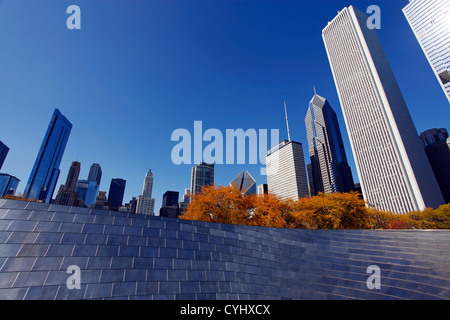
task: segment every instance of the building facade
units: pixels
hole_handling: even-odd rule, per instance
[[[257,195],[261,195],[268,194],[268,185],[266,184],[261,184],[257,186]]]
[[[386,211],[402,213],[438,206],[443,203],[438,186],[419,140],[418,135],[398,85],[376,31],[367,26],[368,16],[351,6],[343,9],[323,30],[322,34],[345,120],[364,198],[370,205]]]
[[[449,102],[450,102],[450,0],[410,0],[408,5],[404,7],[403,12],[411,27],[433,71]]]
[[[126,180],[118,178],[115,178],[111,180],[110,186],[108,194],[108,201],[111,210],[116,211],[121,207],[123,203],[123,199],[126,185]]]
[[[79,176],[81,169],[81,162],[74,161],[71,165],[67,176],[66,183],[61,186],[53,203],[61,205],[78,206],[78,193],[76,190]]]
[[[231,181],[230,186],[234,186],[245,194],[252,195],[250,194],[255,194],[257,193],[256,186],[256,181],[247,171],[243,171]]]
[[[9,147],[7,147],[1,140],[0,143],[0,169],[1,169],[3,165],[7,155],[9,151]]]
[[[49,203],[51,202],[60,172],[59,168],[68,139],[73,125],[64,117],[58,109],[55,109],[34,165],[24,191],[24,196],[27,198]]]
[[[209,164],[202,162],[200,164],[193,167],[191,174],[191,187],[190,189],[193,196],[200,193],[203,187],[206,186],[214,185],[214,164]]]
[[[437,181],[444,198],[445,203],[450,203],[450,138],[446,129],[443,128],[439,129],[430,129],[420,134],[420,138],[423,144],[427,156]]]
[[[177,218],[180,214],[180,210],[178,205],[179,193],[180,192],[172,191],[166,191],[163,196],[162,205],[159,212],[159,216],[164,217],[173,218]]]
[[[269,150],[266,159],[267,176],[268,192],[276,195],[282,198],[295,200],[309,195],[304,158],[303,153],[302,144],[298,142],[285,140],[280,143]]]
[[[136,208],[136,213],[139,214],[150,215],[154,215],[155,200],[152,196],[153,182],[153,174],[150,169],[144,180],[143,187],[142,195],[138,196]]]
[[[88,176],[88,181],[94,181],[96,182],[98,186],[100,186],[102,175],[102,170],[100,165],[96,163],[93,163],[90,168],[90,170]]]
[[[311,196],[316,195],[320,192],[324,193],[349,192],[355,189],[351,170],[348,164],[343,141],[336,114],[327,100],[316,93],[310,102],[305,121],[311,165],[308,169]]]
[[[14,196],[20,181],[17,177],[8,174],[2,173],[0,173],[0,197],[3,197],[9,195]]]
[[[78,192],[78,196],[84,206],[89,207],[93,204],[95,203],[99,190],[99,186],[96,181],[82,180],[78,180],[77,186],[75,190],[76,191]]]

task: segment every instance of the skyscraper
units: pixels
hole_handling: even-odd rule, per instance
[[[368,16],[351,6],[342,10],[323,30],[322,34],[345,120],[364,198],[368,204],[384,210],[400,213],[404,213],[415,210],[422,210],[428,207],[436,207],[444,202],[437,184],[418,137],[417,132],[375,29],[368,29]]]
[[[73,206],[78,206],[78,193],[76,189],[81,168],[80,162],[74,161],[71,165],[67,177],[66,182],[63,186],[62,184],[54,201],[55,204]]]
[[[446,129],[442,128],[440,129],[430,129],[420,134],[420,138],[423,144],[427,156],[441,191],[444,198],[445,203],[450,203],[450,138]]]
[[[309,196],[304,158],[303,153],[302,144],[298,142],[285,140],[280,143],[269,150],[266,159],[267,176],[268,192],[276,195],[282,198],[296,200],[302,197]]]
[[[78,180],[76,190],[78,194],[79,199],[83,201],[82,205],[89,207],[95,203],[99,190],[102,174],[101,166],[97,163],[93,163],[90,168],[87,180]]]
[[[126,180],[120,179],[121,178],[116,178],[111,180],[110,187],[108,194],[108,201],[110,205],[111,210],[116,211],[122,206],[125,188],[126,184]]]
[[[162,207],[160,208],[159,215],[162,217],[177,218],[180,212],[178,205],[179,193],[180,192],[172,191],[166,191],[163,196]]]
[[[143,187],[143,191],[141,196],[138,196],[136,210],[136,214],[154,215],[154,212],[155,200],[152,196],[153,180],[153,173],[149,170],[144,180]]]
[[[0,169],[1,169],[4,162],[9,151],[9,149],[1,140],[0,143]]]
[[[438,81],[450,103],[450,0],[410,0],[408,5],[403,10],[404,14],[410,25],[416,37],[436,76]]]
[[[89,207],[93,204],[95,203],[99,190],[99,186],[96,181],[82,180],[78,180],[77,186],[75,190],[76,191],[78,192],[78,198],[83,201],[81,202],[83,203],[79,205],[85,205],[83,206]]]
[[[24,197],[49,203],[51,201],[60,172],[59,168],[68,139],[73,125],[64,117],[58,109],[55,109],[40,149],[33,167],[27,184],[24,191]]]
[[[234,186],[239,190],[246,194],[250,195],[251,194],[256,194],[256,182],[254,178],[246,171],[242,171],[238,176],[231,181],[230,186]]]
[[[343,142],[336,114],[327,100],[315,93],[309,105],[305,120],[311,164],[309,176],[310,183],[311,195],[315,195],[319,192],[327,193],[344,192],[348,192],[354,190],[354,184],[351,170],[348,164]]]
[[[209,164],[202,162],[200,164],[193,167],[191,174],[191,186],[190,191],[191,189],[192,196],[199,194],[204,186],[209,186],[214,184],[214,164]]]
[[[96,163],[93,163],[90,168],[90,169],[87,181],[94,181],[96,182],[99,187],[100,185],[102,174],[102,170],[100,165]]]

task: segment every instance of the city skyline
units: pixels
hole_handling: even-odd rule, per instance
[[[281,131],[280,141],[286,137],[282,103],[285,98],[290,108],[292,136],[303,144],[303,153],[307,154],[307,141],[302,119],[314,84],[337,110],[341,128],[345,127],[320,32],[339,10],[352,3],[364,12],[368,3],[361,1],[318,1],[314,4],[300,6],[294,2],[242,3],[238,4],[219,2],[196,7],[177,2],[172,5],[158,2],[140,3],[132,2],[127,6],[128,18],[122,16],[123,5],[111,4],[112,15],[124,23],[116,25],[103,17],[101,5],[80,1],[84,22],[81,30],[72,32],[58,26],[59,20],[65,21],[65,3],[44,9],[28,1],[25,5],[5,1],[0,8],[0,26],[8,33],[2,38],[11,51],[0,53],[4,72],[0,77],[0,103],[5,107],[4,118],[8,120],[0,138],[10,149],[2,170],[21,179],[18,190],[22,192],[30,172],[51,112],[56,106],[74,124],[60,168],[62,177],[66,176],[72,161],[82,162],[81,177],[87,176],[88,165],[95,162],[102,166],[104,177],[99,190],[108,190],[108,182],[117,176],[127,181],[124,202],[140,194],[144,175],[150,167],[158,178],[153,191],[157,209],[160,205],[163,193],[168,190],[182,191],[190,186],[190,170],[196,164],[175,166],[170,160],[170,135],[176,128],[191,128],[194,120],[203,120],[208,127],[224,130],[228,128],[275,128]],[[408,1],[388,2],[379,2],[382,16],[380,36],[419,133],[436,127],[448,127],[448,104],[402,12]],[[215,180],[218,185],[226,185],[239,171],[259,172],[259,165],[216,165]],[[359,181],[349,147],[347,133],[342,132],[355,182]],[[55,38],[63,51],[45,58],[52,46],[44,37]],[[34,37],[44,43],[37,52],[26,49]],[[115,52],[104,63],[94,66],[105,52]],[[147,46],[136,42],[144,35],[153,40]],[[141,15],[140,10],[149,16],[148,22],[132,20]],[[254,176],[258,185],[266,182],[266,176]],[[122,47],[116,52],[112,40],[115,36]],[[308,17],[308,10],[319,10],[313,19]],[[93,79],[85,78],[91,68],[95,70]],[[410,78],[412,64],[419,77]],[[434,112],[423,111],[425,105],[433,105]],[[30,91],[28,95],[20,96],[22,86]],[[99,35],[106,35],[102,42],[94,44]],[[285,19],[282,27],[277,21],[282,15]],[[39,78],[45,74],[47,82],[43,84]],[[201,68],[195,73],[189,64]],[[15,13],[8,16],[11,8],[16,8]],[[227,26],[230,17],[235,22]],[[304,53],[306,48],[315,53]],[[62,7],[62,17],[57,15]],[[176,54],[182,48],[183,55]],[[117,63],[111,71],[111,63]],[[143,59],[149,52],[151,57]],[[29,25],[37,26],[34,31]],[[166,60],[161,56],[169,54]]]

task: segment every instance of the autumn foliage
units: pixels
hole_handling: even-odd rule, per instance
[[[318,229],[439,229],[450,228],[450,203],[435,210],[427,209],[422,212],[412,212],[408,214],[394,214],[368,208],[357,192],[347,193],[320,194],[311,198],[307,197],[298,199],[297,201],[282,199],[272,194],[260,195],[246,195],[232,186],[209,186],[203,188],[201,193],[192,198],[183,219],[230,224],[285,228]]]

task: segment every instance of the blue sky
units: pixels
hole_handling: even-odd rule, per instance
[[[170,152],[176,143],[171,141],[171,133],[178,128],[185,128],[193,133],[194,121],[202,120],[204,129],[217,128],[225,134],[225,129],[280,129],[280,139],[287,138],[284,115],[283,100],[287,102],[292,139],[303,143],[305,158],[309,164],[304,118],[315,86],[318,93],[328,99],[338,116],[355,182],[359,181],[356,171],[340,106],[321,35],[322,30],[344,6],[353,5],[364,12],[373,3],[381,8],[381,29],[379,35],[419,133],[434,127],[449,127],[449,105],[401,10],[409,2],[405,0],[369,1],[358,0],[353,2],[337,0],[295,1],[166,0],[90,1],[41,0],[37,1],[0,0],[0,139],[11,148],[2,170],[21,179],[18,192],[24,189],[54,108],[58,108],[72,122],[73,127],[60,169],[61,173],[57,188],[64,183],[71,161],[81,161],[81,178],[86,178],[91,164],[100,162],[103,172],[101,190],[108,191],[111,178],[127,179],[124,203],[141,194],[144,176],[150,168],[154,174],[154,195],[158,212],[163,193],[168,190],[183,192],[190,184],[191,165],[173,165]],[[216,184],[226,186],[240,171],[247,169],[256,179],[258,184],[266,182],[265,176],[259,176],[260,165],[217,165],[216,170]],[[66,8],[73,3],[81,7],[81,30],[68,30]]]

